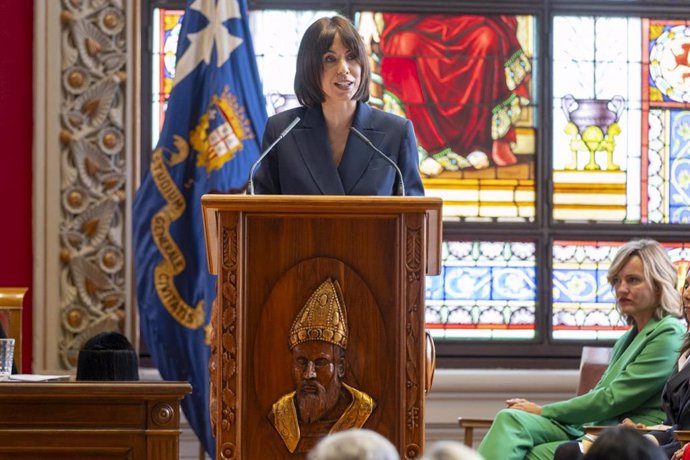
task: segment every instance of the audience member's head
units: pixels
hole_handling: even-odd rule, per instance
[[[479,453],[459,442],[455,441],[440,441],[433,444],[427,451],[423,457],[423,460],[483,460],[483,457]]]
[[[103,332],[96,335],[87,341],[79,352],[76,379],[80,381],[130,381],[139,380],[137,355],[128,339],[122,334],[115,332]]]
[[[351,429],[324,437],[308,455],[308,460],[399,460],[399,456],[393,444],[381,435],[373,431],[366,429]]]
[[[678,317],[682,317],[681,304],[681,297],[676,287],[677,279],[677,272],[666,251],[657,241],[649,239],[638,239],[630,241],[621,247],[615,256],[609,268],[607,277],[609,282],[613,286],[619,272],[630,262],[633,257],[638,257],[642,262],[643,271],[645,278],[644,282],[652,288],[655,294],[658,305],[654,315],[658,319],[668,314]]]
[[[605,429],[597,438],[588,450],[584,457],[585,460],[666,460],[667,457],[664,451],[657,445],[638,431],[628,427],[618,426]]]

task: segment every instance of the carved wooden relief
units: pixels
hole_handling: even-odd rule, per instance
[[[423,437],[421,424],[423,419],[422,406],[423,389],[422,385],[423,379],[419,350],[424,348],[424,344],[421,339],[424,334],[423,324],[420,320],[420,315],[423,319],[424,306],[422,302],[424,284],[422,266],[423,245],[421,228],[409,225],[406,230],[406,245],[405,264],[407,285],[406,292],[406,301],[407,307],[406,318],[405,347],[406,353],[405,386],[406,390],[405,410],[406,414],[405,449],[405,456],[411,459],[419,457],[421,453],[420,441]]]
[[[238,293],[237,289],[238,253],[238,235],[237,216],[231,215],[224,219],[221,233],[222,243],[222,265],[221,276],[222,306],[219,319],[220,323],[214,323],[214,327],[219,324],[222,335],[220,350],[216,350],[215,339],[212,343],[212,355],[211,362],[219,363],[222,376],[219,392],[215,387],[217,369],[211,369],[211,394],[218,396],[219,412],[211,409],[211,414],[220,413],[220,420],[215,420],[215,430],[216,438],[223,440],[218,453],[222,459],[236,459],[238,434],[237,405],[238,386],[237,311]]]
[[[344,381],[347,365],[346,355],[350,336],[347,309],[338,280],[327,277],[315,290],[294,319],[288,333],[288,345],[292,354],[292,377],[294,385],[289,393],[283,395],[273,404],[268,417],[289,453],[307,453],[326,435],[354,428],[362,428],[376,407],[376,401],[363,390],[349,385]],[[301,286],[308,286],[309,280],[305,279]]]
[[[300,459],[325,435],[352,427],[363,427],[377,430],[390,437],[392,414],[383,412],[378,408],[395,406],[395,395],[387,389],[395,379],[394,367],[390,361],[396,341],[387,329],[381,308],[367,284],[351,267],[336,259],[316,257],[304,260],[285,270],[273,286],[256,319],[256,334],[247,340],[253,348],[247,367],[246,381],[255,394],[242,408],[254,437],[262,442],[242,447],[245,458],[283,458]],[[307,380],[297,367],[304,365],[308,373],[310,352],[323,357],[330,354],[338,371],[330,376],[316,375]]]

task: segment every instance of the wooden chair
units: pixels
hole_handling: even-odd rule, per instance
[[[584,394],[593,388],[600,379],[609,364],[612,348],[608,347],[595,347],[585,346],[582,350],[579,372],[579,378],[576,393],[578,395]],[[489,429],[493,421],[492,419],[485,419],[458,417],[459,426],[464,430],[464,444],[472,448],[475,429]]]
[[[8,337],[15,339],[14,357],[18,373],[21,372],[22,354],[22,310],[24,298],[28,288],[0,288],[0,323]]]

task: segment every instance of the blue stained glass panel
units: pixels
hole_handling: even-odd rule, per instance
[[[680,110],[670,110],[670,121],[671,141],[669,147],[669,184],[670,188],[669,195],[669,215],[671,223],[690,223],[690,111]]]
[[[425,298],[428,300],[443,300],[445,296],[444,287],[445,271],[445,267],[442,267],[441,274],[438,276],[432,276],[426,277],[425,294]]]
[[[445,267],[441,277],[445,280],[445,292],[437,293],[447,300],[535,300],[535,272],[533,268],[524,267],[510,268],[503,267],[502,265],[497,267]]]
[[[447,267],[445,270],[445,283],[446,299],[461,300],[486,300],[491,299],[491,271],[489,267],[473,268],[475,267]]]
[[[553,275],[554,281],[553,292],[553,302],[596,302],[598,291],[598,281],[597,270],[593,269],[586,270],[582,269],[555,269]]]
[[[492,285],[493,290],[492,299],[509,300],[530,300],[534,301],[536,298],[536,282],[535,278],[536,274],[534,268],[522,267],[497,268],[493,270]]]
[[[427,329],[437,338],[500,338],[529,339],[534,337],[535,304],[537,291],[534,252],[534,244],[530,242],[462,241],[444,242],[442,247],[443,265],[440,276],[427,278],[426,315]]]
[[[553,245],[552,307],[553,311],[553,336],[557,339],[573,340],[594,339],[610,339],[618,337],[629,327],[617,311],[615,295],[607,279],[608,269],[618,250],[624,242],[555,241]],[[678,274],[678,289],[682,285],[690,258],[690,253],[685,243],[662,243],[676,267]]]
[[[597,302],[602,303],[615,303],[615,295],[613,290],[608,282],[608,270],[599,268],[598,270],[598,283]]]

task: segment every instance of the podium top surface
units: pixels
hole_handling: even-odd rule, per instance
[[[322,213],[325,209],[328,213],[339,214],[348,214],[354,212],[360,214],[370,214],[409,212],[438,212],[440,217],[442,202],[441,198],[413,196],[409,197],[369,196],[354,196],[292,195],[250,195],[228,194],[207,194],[202,196],[201,201],[203,210],[223,211],[244,211],[253,212],[257,211],[274,212],[278,211],[282,213],[297,212],[303,213],[312,211]]]
[[[217,274],[217,220],[216,213],[223,212],[294,214],[343,215],[373,215],[377,216],[410,213],[426,213],[428,260],[427,274],[436,274],[440,273],[440,246],[442,238],[442,199],[437,197],[410,196],[412,197],[329,195],[271,195],[205,194],[201,199],[209,269],[210,273]]]

